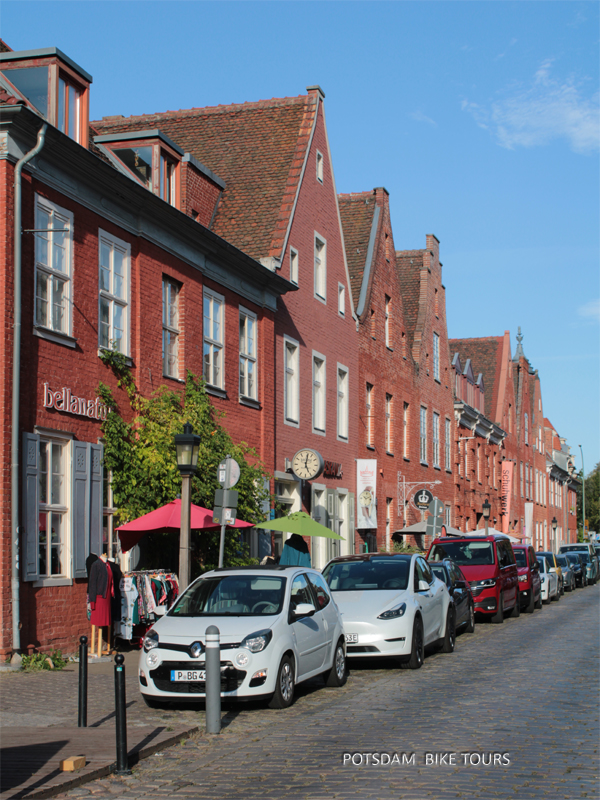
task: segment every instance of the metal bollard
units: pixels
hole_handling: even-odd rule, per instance
[[[115,774],[122,775],[131,774],[131,770],[128,767],[127,744],[126,717],[125,669],[124,666],[124,656],[118,653],[115,657],[115,705],[116,727],[116,769]]]
[[[221,725],[221,683],[220,660],[220,632],[216,626],[211,625],[206,630],[205,668],[206,672],[205,689],[206,721],[206,732],[214,734],[220,733]]]
[[[78,709],[78,727],[87,727],[87,699],[88,677],[88,659],[87,636],[84,635],[80,637],[79,659],[79,686]]]

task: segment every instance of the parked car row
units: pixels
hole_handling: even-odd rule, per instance
[[[343,687],[347,678],[347,659],[391,657],[392,662],[411,669],[422,667],[426,647],[433,645],[448,653],[455,651],[457,629],[473,633],[477,614],[499,624],[507,613],[518,618],[521,609],[529,614],[568,591],[598,579],[598,558],[595,551],[562,549],[560,554],[534,552],[531,546],[512,545],[508,537],[498,533],[483,537],[476,533],[434,540],[427,555],[374,553],[333,558],[321,573],[311,568],[284,566],[245,567],[213,570],[196,579],[168,610],[158,608],[160,618],[144,638],[139,665],[139,686],[145,702],[154,708],[176,700],[204,700],[206,683],[205,640],[208,626],[216,625],[220,632],[221,696],[225,699],[266,699],[272,708],[284,708],[292,704],[296,684],[322,674],[328,686]]]

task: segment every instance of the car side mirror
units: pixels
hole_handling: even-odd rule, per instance
[[[462,580],[457,580],[455,583],[455,587],[462,589],[465,589],[466,587],[466,582]]]
[[[163,605],[159,606],[155,606],[155,615],[158,616],[162,616],[166,615],[167,607]]]
[[[554,567],[550,567],[548,571],[551,573],[556,573],[556,568]]]
[[[418,585],[418,592],[421,592],[428,591],[430,587],[429,586],[428,582],[425,580],[419,580]]]
[[[296,607],[293,613],[295,618],[306,617],[313,616],[316,612],[314,605],[310,603],[299,603]]]

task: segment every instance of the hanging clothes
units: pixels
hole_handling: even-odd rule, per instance
[[[113,574],[109,564],[102,559],[93,563],[91,568],[89,590],[90,596],[91,614],[90,618],[91,624],[99,627],[111,625],[111,602],[114,595]]]
[[[170,607],[179,594],[179,587],[177,575],[159,570],[143,570],[130,572],[123,576],[120,582],[121,596],[121,607],[119,624],[115,631],[120,637],[130,641],[134,638],[138,638],[142,629],[148,629],[156,620],[156,606],[164,606]],[[137,633],[134,637],[134,629],[138,625]]]

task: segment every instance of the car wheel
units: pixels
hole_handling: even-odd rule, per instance
[[[424,639],[423,624],[420,617],[416,617],[413,624],[412,643],[412,648],[410,658],[403,664],[406,668],[415,670],[420,668],[422,666],[424,659]]]
[[[530,590],[530,595],[529,600],[524,610],[525,613],[532,614],[537,606],[535,601],[533,585]]]
[[[283,709],[288,707],[292,704],[294,697],[294,667],[291,657],[287,655],[282,658],[277,675],[275,692],[269,703],[269,707],[273,709]]]
[[[468,620],[465,629],[466,633],[473,633],[475,629],[475,614],[474,605],[472,602],[469,604],[468,615]]]
[[[491,622],[494,624],[500,624],[504,622],[504,609],[503,596],[504,595],[500,594],[499,606],[497,611],[491,618]]]
[[[336,647],[332,666],[324,675],[326,685],[330,687],[341,687],[346,683],[348,675],[346,657],[343,643],[340,639]]]
[[[142,694],[142,697],[146,705],[147,706],[152,709],[161,709],[165,708],[168,704],[168,702],[163,701],[152,696],[146,694]]]
[[[556,593],[551,599],[551,600],[558,601],[560,600],[560,592],[557,586],[557,590]]]
[[[517,591],[517,595],[516,602],[514,606],[511,610],[511,612],[510,616],[514,619],[520,617],[520,595],[518,589]]]
[[[448,610],[446,622],[445,633],[442,642],[442,651],[446,653],[450,653],[454,652],[456,639],[455,610],[451,607]]]

